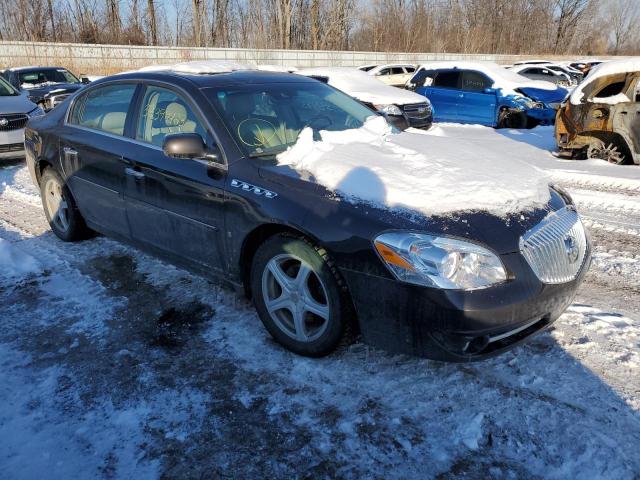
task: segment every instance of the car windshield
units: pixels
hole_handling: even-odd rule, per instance
[[[284,151],[296,142],[299,134],[306,126],[314,129],[314,138],[319,139],[318,133],[322,130],[339,131],[361,127],[368,118],[376,114],[352,98],[337,90],[320,82],[276,83],[238,86],[219,88],[209,88],[204,90],[222,117],[227,127],[248,156],[254,157],[271,156]]]
[[[62,68],[57,69],[27,70],[29,71],[19,72],[19,82],[22,88],[31,88],[44,85],[60,83],[80,83],[80,80],[67,70]]]
[[[19,92],[18,92],[6,81],[1,77],[0,78],[0,96],[12,96],[19,95]]]

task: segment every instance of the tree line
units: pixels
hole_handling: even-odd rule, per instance
[[[631,55],[640,53],[640,0],[1,0],[0,5],[0,40],[16,40],[116,44],[331,50],[520,54],[577,54],[586,55],[609,54]]]

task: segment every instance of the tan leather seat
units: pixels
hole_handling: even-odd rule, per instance
[[[194,121],[188,119],[188,115],[185,106],[177,102],[172,102],[166,106],[163,117],[163,127],[151,127],[151,134],[152,138],[156,138],[158,136],[164,136],[175,133],[195,133],[197,125]]]
[[[126,118],[126,112],[110,112],[105,114],[101,121],[100,125],[100,129],[116,135],[123,135]]]

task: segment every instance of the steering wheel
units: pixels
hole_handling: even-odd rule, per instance
[[[249,118],[244,120],[238,125],[237,129],[238,139],[247,146],[256,147],[268,146],[269,142],[276,136],[276,127],[269,121],[259,118]]]

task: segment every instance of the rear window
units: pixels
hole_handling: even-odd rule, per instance
[[[124,135],[124,131],[127,114],[136,88],[136,84],[119,84],[95,88],[90,90],[76,100],[69,119],[69,123],[106,132],[117,135]]]
[[[402,67],[393,67],[391,70],[391,74],[396,75],[401,75],[405,73]]]

